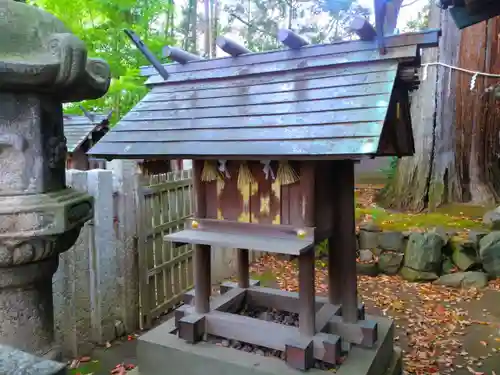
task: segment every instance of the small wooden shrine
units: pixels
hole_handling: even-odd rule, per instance
[[[382,55],[366,30],[367,24],[357,22],[353,26],[365,40],[311,46],[301,37],[288,30],[280,30],[278,38],[288,49],[254,54],[225,37],[217,37],[217,45],[232,57],[207,60],[174,48],[166,48],[166,54],[180,63],[164,65],[169,74],[158,75],[151,66],[142,70],[152,91],[91,150],[92,154],[110,158],[193,158],[196,212],[187,222],[184,229],[165,238],[177,245],[194,244],[195,291],[177,311],[175,325],[179,338],[193,344],[211,335],[284,352],[288,364],[294,369],[308,370],[316,360],[339,365],[341,356],[355,347],[372,348],[388,345],[392,354],[392,336],[379,337],[378,322],[366,315],[357,295],[354,183],[354,166],[356,161],[366,157],[412,155],[414,151],[408,93],[418,85],[416,70],[420,63],[420,49],[438,45],[439,30],[387,37],[385,42],[386,52]],[[249,254],[251,250],[298,256],[299,294],[261,287],[249,281]],[[224,283],[221,296],[211,299],[211,247],[238,248],[238,283]],[[300,314],[298,328],[236,314],[244,304],[278,309]],[[329,292],[327,298],[315,297],[315,244],[329,239]],[[373,359],[382,369],[386,368],[390,355]]]
[[[105,135],[109,129],[109,121],[112,113],[111,111],[106,115],[88,112],[85,108],[81,107],[84,115],[63,115],[64,127],[64,132],[67,142],[67,150],[66,169],[75,169],[86,170],[99,168],[104,161],[93,160],[88,158],[87,151]]]

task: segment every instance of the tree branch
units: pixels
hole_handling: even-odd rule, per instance
[[[413,0],[406,4],[402,4],[401,7],[401,8],[405,7],[410,6],[420,1],[421,0]]]
[[[275,38],[276,36],[272,34],[265,30],[253,25],[245,20],[243,19],[239,16],[231,12],[227,12],[228,14],[241,22],[249,27],[254,29],[262,33],[272,37]]]

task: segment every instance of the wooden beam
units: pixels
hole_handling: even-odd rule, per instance
[[[277,34],[277,38],[279,41],[287,46],[292,49],[299,49],[309,44],[310,43],[306,39],[292,31],[293,30],[285,29],[280,29]]]
[[[183,50],[177,47],[165,46],[163,49],[163,56],[169,58],[174,61],[181,64],[186,64],[191,61],[196,61],[203,60],[203,58],[199,56]]]
[[[211,247],[207,245],[203,245],[195,245],[193,258],[194,262],[194,281],[196,293],[195,296],[195,308],[197,313],[201,314],[209,312],[211,289]],[[206,197],[205,184],[202,183],[201,176],[204,161],[200,160],[193,160],[193,182],[195,198],[195,208],[196,216],[202,218],[206,216]]]
[[[214,298],[210,301],[210,310],[214,310],[237,313],[241,309],[247,293],[246,289],[244,289],[237,287],[230,289],[225,293],[218,296]],[[186,304],[177,308],[175,312],[182,316],[195,312],[194,306],[190,304]],[[191,300],[195,299],[194,298],[195,294],[193,294]]]
[[[324,332],[338,335],[344,340],[350,343],[370,348],[374,346],[377,340],[377,328],[378,330],[377,322],[370,320],[360,320],[356,323],[347,323],[339,316],[332,316],[323,331]]]
[[[375,29],[369,22],[366,18],[357,16],[352,21],[349,27],[350,30],[358,35],[361,40],[366,41],[372,41],[376,39],[377,33]]]
[[[202,340],[204,336],[205,332],[205,316],[202,314],[195,314],[197,313],[183,316],[178,322],[178,327],[179,337],[189,343],[193,344]]]
[[[300,313],[300,306],[299,293],[276,289],[256,286],[258,287],[250,287],[247,291],[246,301],[249,306],[258,307],[273,308],[288,312],[296,313]],[[327,298],[318,296],[315,299],[315,311],[320,310],[323,305],[328,302]]]
[[[237,282],[226,281],[221,284],[219,288],[220,294],[224,294],[230,290],[240,287]],[[190,305],[194,304],[195,289],[192,289],[183,294],[183,304]],[[249,287],[256,286],[260,286],[260,280],[249,279]],[[215,297],[210,305],[212,309],[212,304],[216,302],[220,297]]]
[[[336,305],[326,304],[320,308],[316,314],[315,325],[315,332],[322,332],[328,325],[332,317],[340,315],[341,310],[340,306]]]
[[[221,295],[227,293],[228,291],[239,287],[237,282],[226,281],[221,284],[219,289]],[[249,287],[257,287],[261,284],[259,280],[250,279],[249,282]]]
[[[289,326],[239,315],[225,313],[213,311],[206,315],[206,333],[231,340],[235,340],[276,350],[285,351],[287,346],[294,347],[299,342],[307,342],[307,338],[302,337],[296,327]],[[323,333],[319,333],[312,337],[314,358],[324,361],[330,364],[336,364],[341,357],[335,353],[340,353],[340,338],[338,335]]]
[[[315,358],[314,357],[314,342],[311,338],[307,338],[299,337],[286,343],[285,348],[285,356],[287,364],[296,369],[303,371],[307,370],[314,367]]]
[[[252,51],[241,45],[235,41],[231,39],[224,36],[218,36],[216,39],[216,43],[217,45],[220,49],[234,57],[236,57],[243,54],[251,53]]]

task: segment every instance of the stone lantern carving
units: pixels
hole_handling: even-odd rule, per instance
[[[58,266],[58,255],[71,247],[75,242],[84,223],[92,217],[92,198],[87,195],[65,187],[66,141],[63,132],[62,103],[98,98],[107,92],[110,82],[110,68],[103,60],[88,58],[85,45],[57,19],[41,9],[14,0],[0,0],[0,342],[41,356],[57,358],[59,351],[54,342],[52,287],[52,277]]]

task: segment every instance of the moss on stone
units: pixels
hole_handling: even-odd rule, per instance
[[[362,219],[366,215],[370,216],[372,220],[384,230],[406,231],[414,229],[425,229],[435,227],[442,227],[459,230],[464,229],[484,229],[482,222],[477,218],[473,218],[462,215],[452,215],[443,212],[439,212],[416,214],[395,212],[391,212],[380,208],[356,208],[356,216],[358,220]]]

